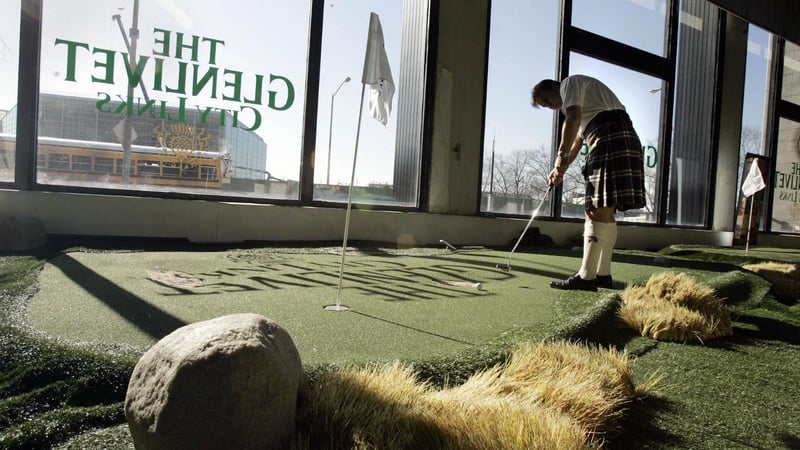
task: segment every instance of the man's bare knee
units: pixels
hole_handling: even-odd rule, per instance
[[[600,207],[591,209],[585,211],[585,215],[586,219],[591,221],[607,223],[611,223],[615,222],[614,211],[615,213],[615,207]]]

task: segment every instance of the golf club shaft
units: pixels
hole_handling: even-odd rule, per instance
[[[543,205],[554,185],[550,185],[548,189],[545,193],[536,209],[532,213],[530,218],[526,225],[509,254],[509,261],[508,266],[511,267],[510,260],[511,256],[514,253],[522,239],[532,223],[535,217],[537,216],[540,209]]]

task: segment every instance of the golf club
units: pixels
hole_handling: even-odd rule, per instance
[[[453,252],[457,251],[457,248],[452,245],[444,240],[440,238],[439,242],[445,245],[447,249],[453,251]]]
[[[530,218],[522,232],[519,237],[516,241],[513,247],[508,256],[508,264],[505,265],[501,264],[497,264],[496,268],[506,272],[510,272],[511,268],[511,257],[519,245],[534,219],[537,216],[540,209],[543,205],[552,189],[553,189],[553,185],[550,185],[541,200],[539,204],[536,208],[532,213]]]

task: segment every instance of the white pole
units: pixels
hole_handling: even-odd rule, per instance
[[[747,235],[746,240],[746,248],[745,255],[747,256],[749,249],[750,236],[752,224],[753,209],[754,199],[754,195],[750,197],[750,209],[748,227]]]
[[[349,228],[352,203],[352,197],[358,150],[362,118],[365,89],[366,84],[362,83],[362,90],[361,95],[356,137],[354,150],[353,161],[347,205],[341,258],[340,271],[338,282],[335,308],[327,308],[331,310],[346,310],[349,309],[340,305],[340,295],[343,278],[343,272],[345,260]]]

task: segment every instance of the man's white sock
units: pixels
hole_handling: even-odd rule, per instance
[[[594,227],[594,231],[601,248],[596,274],[599,275],[606,276],[611,274],[611,266],[613,251],[617,238],[618,233],[616,222],[606,223],[597,222]]]
[[[598,237],[595,230],[596,223],[590,220],[586,220],[584,226],[584,234],[583,255],[581,267],[578,274],[583,280],[592,280],[596,278],[599,258],[602,250]]]

